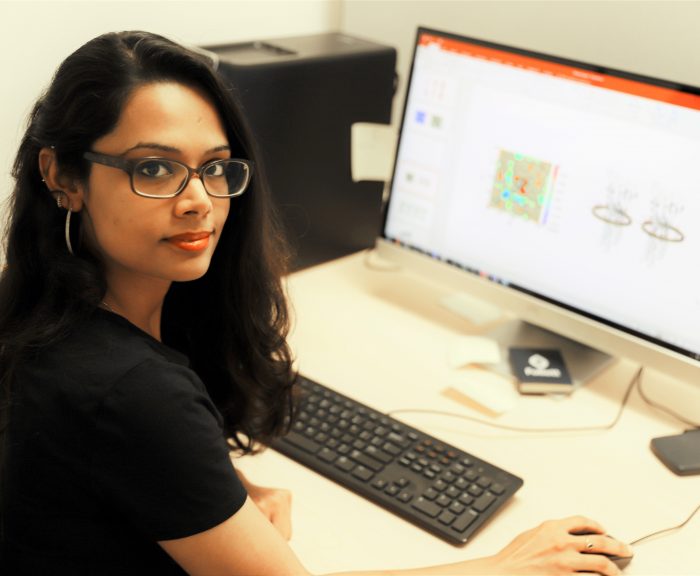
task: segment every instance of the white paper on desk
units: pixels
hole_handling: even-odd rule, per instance
[[[458,368],[466,366],[470,364],[498,364],[501,360],[501,353],[498,343],[492,339],[480,336],[462,336],[454,339],[450,344],[448,350],[448,365],[453,368]]]
[[[456,372],[449,382],[450,387],[494,413],[501,414],[510,410],[514,407],[518,399],[518,395],[513,382],[510,378],[484,369],[472,368]]]

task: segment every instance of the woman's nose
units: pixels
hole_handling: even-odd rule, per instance
[[[212,208],[212,203],[211,198],[207,193],[202,180],[197,173],[193,173],[189,181],[181,193],[176,197],[178,200],[178,214],[207,214]]]

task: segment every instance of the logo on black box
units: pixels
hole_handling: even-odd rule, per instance
[[[539,353],[532,354],[527,360],[528,365],[523,368],[523,372],[527,376],[539,378],[561,378],[562,374],[562,369],[555,367],[551,367],[550,362],[546,357]]]

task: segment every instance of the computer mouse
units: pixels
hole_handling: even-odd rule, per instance
[[[599,554],[605,556],[614,563],[615,563],[618,569],[622,570],[629,564],[633,557],[634,556],[621,556],[603,553],[594,551],[593,553]],[[577,535],[595,535],[599,533],[583,530],[585,531],[574,531],[570,534]],[[610,535],[606,534],[607,537],[614,538]]]

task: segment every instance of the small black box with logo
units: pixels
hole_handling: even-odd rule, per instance
[[[574,387],[562,355],[559,350],[553,349],[518,348],[509,348],[509,359],[513,375],[518,381],[518,391],[523,394],[568,394],[572,392]]]

